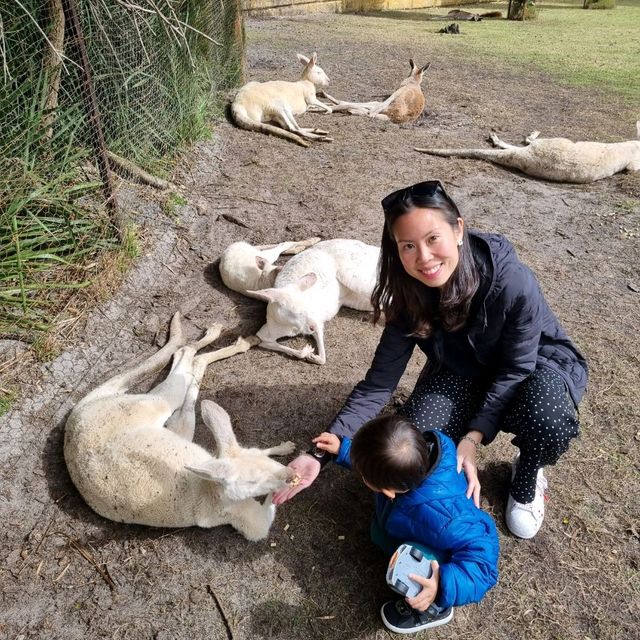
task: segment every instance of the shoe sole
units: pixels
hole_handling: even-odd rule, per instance
[[[382,605],[380,612],[383,623],[387,628],[396,633],[402,634],[417,633],[421,631],[434,628],[446,624],[452,620],[453,616],[453,607],[447,617],[412,629],[404,629],[396,627],[387,621],[383,613],[384,605]]]

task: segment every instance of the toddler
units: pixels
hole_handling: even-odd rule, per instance
[[[411,633],[445,624],[453,618],[453,607],[479,601],[497,581],[499,548],[495,524],[490,516],[476,507],[471,499],[466,497],[467,485],[465,474],[459,472],[455,445],[449,437],[438,431],[421,432],[402,416],[384,415],[368,422],[359,429],[352,440],[324,432],[313,440],[317,448],[336,456],[336,462],[355,471],[376,495],[376,512],[371,529],[371,539],[390,556],[400,544],[407,543],[419,548],[431,561],[432,577],[410,574],[410,578],[423,587],[415,597],[386,602],[381,609],[382,620],[386,627],[397,633]]]

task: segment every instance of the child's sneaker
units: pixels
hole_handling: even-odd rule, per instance
[[[543,473],[543,469],[539,468],[537,475],[536,486],[534,501],[528,503],[519,503],[509,494],[506,510],[505,518],[507,526],[512,533],[519,538],[528,539],[533,538],[539,530],[543,522],[545,509],[545,492],[547,488],[547,481]],[[512,481],[515,476],[519,459],[519,453],[515,458],[512,464]]]
[[[446,624],[453,618],[453,607],[441,610],[436,606],[432,605],[424,612],[417,611],[409,606],[403,598],[395,601],[390,601],[384,604],[381,609],[381,615],[384,625],[389,629],[397,633],[413,633]]]

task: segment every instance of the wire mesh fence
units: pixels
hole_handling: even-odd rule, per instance
[[[244,40],[240,0],[0,0],[0,335],[21,336],[36,329],[46,329],[55,293],[87,283],[77,266],[123,237],[124,229],[112,191],[111,170],[134,171],[138,168],[162,175],[179,149],[206,134],[211,117],[221,113],[221,93],[242,80]]]

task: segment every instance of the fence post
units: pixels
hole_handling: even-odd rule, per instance
[[[106,200],[106,205],[121,240],[123,239],[126,231],[126,221],[118,208],[113,187],[100,115],[95,92],[84,38],[75,0],[62,0],[66,21],[72,33],[71,45],[75,45],[82,70],[83,95],[93,146]]]

